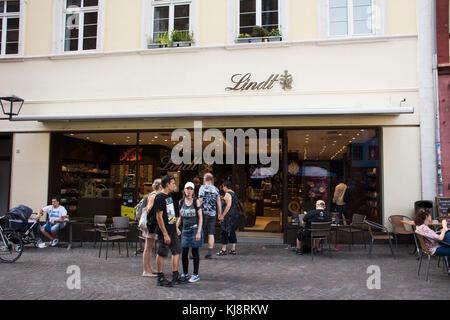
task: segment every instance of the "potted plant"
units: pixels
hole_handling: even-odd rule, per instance
[[[242,33],[238,35],[238,39],[235,41],[238,43],[246,43],[251,42],[251,35],[247,33]]]
[[[192,46],[193,38],[194,37],[193,33],[194,32],[190,33],[187,31],[181,31],[174,29],[171,34],[171,39],[173,43],[173,46],[178,47]]]
[[[254,27],[252,32],[251,37],[255,39],[252,39],[252,42],[259,42],[263,41],[263,38],[267,37],[269,34],[269,32],[264,28],[260,26],[255,26],[257,27]]]
[[[150,37],[149,42],[147,46],[148,49],[159,48],[163,48],[171,45],[172,42],[171,41],[168,32],[166,32],[162,34],[159,34],[158,38],[155,39],[151,38]]]
[[[282,40],[282,36],[280,30],[278,29],[272,29],[269,34],[269,41],[280,41]]]

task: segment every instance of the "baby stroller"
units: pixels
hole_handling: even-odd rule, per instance
[[[24,245],[29,244],[34,244],[35,247],[39,247],[39,245],[43,243],[42,239],[40,237],[40,226],[39,221],[35,220],[30,220],[30,217],[33,213],[32,209],[24,205],[20,205],[13,208],[6,214],[9,216],[9,228],[13,229],[18,232],[22,235],[22,240]]]

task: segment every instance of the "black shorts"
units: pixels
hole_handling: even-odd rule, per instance
[[[213,216],[203,215],[204,220],[203,223],[204,233],[207,235],[215,235],[216,221],[216,216]]]
[[[160,234],[158,236],[158,250],[157,254],[162,257],[167,257],[169,249],[170,249],[172,256],[175,255],[179,255],[181,252],[181,243],[180,238],[175,231],[174,233],[170,234],[169,232],[169,236],[171,240],[171,241],[170,245],[167,245],[164,241],[164,236]]]
[[[310,232],[305,230],[305,228],[301,227],[298,230],[297,235],[297,239],[300,241],[304,241],[310,239]]]

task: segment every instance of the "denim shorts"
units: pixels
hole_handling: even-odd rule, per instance
[[[49,221],[41,228],[43,229],[47,232],[51,232],[58,233],[61,229],[65,228],[66,224],[65,222],[57,223],[53,225],[52,225],[50,221]]]
[[[183,228],[182,233],[182,242],[181,247],[184,248],[199,248],[203,246],[203,241],[204,243],[203,236],[203,229],[201,232],[201,238],[199,242],[195,241],[195,238],[198,231],[198,227],[191,227],[189,228]]]

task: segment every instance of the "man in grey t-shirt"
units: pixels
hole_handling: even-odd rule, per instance
[[[198,197],[202,206],[203,218],[203,224],[205,232],[208,236],[208,252],[205,258],[210,260],[212,257],[212,251],[214,247],[214,239],[216,219],[216,213],[221,214],[222,210],[220,196],[219,191],[213,184],[213,175],[210,173],[206,173],[203,178],[204,184],[200,188]]]

